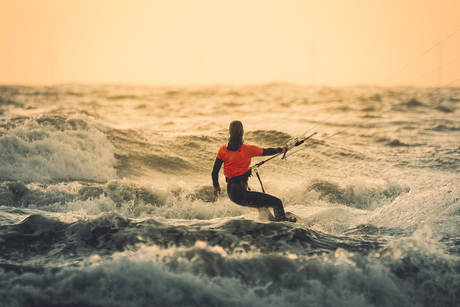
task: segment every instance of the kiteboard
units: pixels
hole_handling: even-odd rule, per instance
[[[274,221],[275,218],[274,217],[272,213],[269,209],[270,208],[258,208],[259,214],[259,219],[262,221]],[[304,220],[299,216],[291,212],[287,212],[286,211],[285,216],[289,219],[295,218],[296,219],[295,223],[300,224],[305,224]]]
[[[291,212],[287,212],[286,211],[285,216],[290,219],[295,218],[296,220],[295,224],[305,224],[304,220],[299,216]]]

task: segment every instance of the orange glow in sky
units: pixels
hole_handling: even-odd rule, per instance
[[[189,84],[289,82],[318,85],[346,85],[363,84],[389,86],[393,85],[438,86],[449,84],[460,87],[460,0],[233,0],[229,1],[207,0],[0,0],[0,84],[117,83],[154,84],[162,85]],[[426,54],[410,65],[404,67],[429,50]]]

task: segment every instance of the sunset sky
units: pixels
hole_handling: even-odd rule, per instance
[[[172,85],[229,83],[234,84],[281,82],[320,85],[404,85],[423,86],[460,85],[460,0],[454,0],[181,0],[0,0],[0,84],[22,84],[27,85],[73,83],[118,83]]]

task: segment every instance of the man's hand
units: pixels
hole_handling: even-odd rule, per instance
[[[220,187],[214,187],[214,191],[213,193],[215,197],[218,197],[221,192],[221,191]]]

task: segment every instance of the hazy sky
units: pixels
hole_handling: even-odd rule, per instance
[[[189,84],[291,82],[304,84],[329,85],[372,84],[388,86],[395,85],[438,86],[457,81],[451,85],[460,86],[460,0],[206,0],[0,0],[0,84],[98,83]]]

